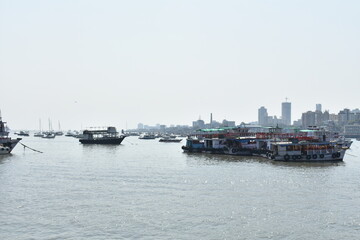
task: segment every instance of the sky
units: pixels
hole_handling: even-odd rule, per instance
[[[360,13],[360,1],[354,0],[341,1],[325,0],[226,0],[222,1],[204,0],[136,0],[132,1],[110,0],[64,0],[60,1],[34,0],[0,0],[0,107],[3,118],[12,129],[39,129],[39,118],[46,129],[50,118],[55,129],[60,121],[62,129],[79,129],[94,126],[114,126],[124,129],[136,128],[138,123],[150,125],[160,124],[191,125],[193,121],[200,118],[208,122],[212,112],[214,121],[232,120],[238,123],[257,121],[258,108],[265,105],[270,115],[281,116],[281,103],[287,98],[292,104],[292,121],[301,118],[301,113],[310,110],[315,110],[315,105],[319,103],[333,114],[344,108],[360,108]]]

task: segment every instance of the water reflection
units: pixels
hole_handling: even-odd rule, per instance
[[[89,154],[100,153],[112,154],[116,154],[117,150],[125,146],[120,145],[116,145],[108,144],[110,145],[104,144],[81,144],[83,151],[83,153]]]
[[[12,156],[11,152],[10,154],[4,155],[0,155],[0,164],[4,164],[7,159],[10,159],[8,158]]]
[[[276,166],[288,167],[305,168],[324,167],[328,167],[345,166],[345,162],[341,161],[342,162],[289,162],[277,161],[269,160],[265,158],[254,156],[246,156],[224,155],[219,154],[199,153],[192,153],[184,152],[187,159],[187,161],[190,165],[194,164],[201,165],[213,165],[220,164],[228,162],[246,162],[257,163],[268,164]]]

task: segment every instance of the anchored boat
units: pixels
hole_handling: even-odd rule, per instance
[[[119,144],[123,141],[126,136],[124,135],[119,135],[115,127],[108,127],[105,129],[98,129],[84,130],[79,142],[83,144]]]
[[[0,114],[0,155],[3,155],[11,153],[11,152],[17,144],[22,138],[19,138],[13,139],[7,135],[9,135],[9,132],[5,129],[7,129],[5,124],[7,123],[2,121],[1,112]]]
[[[310,162],[329,161],[342,161],[344,157],[345,153],[349,146],[349,142],[342,140],[331,138],[329,134],[314,135],[314,131],[310,134],[307,132],[282,133],[280,128],[273,128],[268,132],[263,132],[251,133],[249,130],[233,128],[234,129],[214,129],[200,130],[193,136],[186,139],[186,145],[181,148],[186,152],[200,152],[224,154],[228,155],[251,156],[256,156],[265,157],[272,160],[279,161],[306,161]]]

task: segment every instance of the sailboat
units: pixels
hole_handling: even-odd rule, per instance
[[[56,132],[55,133],[56,136],[62,136],[64,134],[61,130],[60,124],[60,120],[58,123],[59,130]]]
[[[48,132],[44,132],[42,138],[52,139],[55,138],[56,135],[55,134],[53,130],[52,129],[50,119],[49,120],[49,130]]]
[[[34,133],[34,137],[42,137],[43,135],[43,133],[41,129],[41,119],[39,119],[39,132]]]

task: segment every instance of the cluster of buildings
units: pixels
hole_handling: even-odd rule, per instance
[[[284,127],[290,126],[297,127],[303,129],[311,128],[315,126],[320,127],[324,127],[330,130],[334,131],[338,131],[342,133],[347,137],[360,137],[360,110],[358,109],[351,110],[346,108],[342,110],[337,114],[333,113],[329,113],[329,110],[322,111],[322,104],[316,104],[315,111],[308,111],[302,114],[301,119],[293,121],[291,124],[291,102],[282,102],[282,115],[279,119],[275,116],[268,116],[267,109],[263,106],[258,109],[258,124],[262,126],[276,126],[276,125]]]
[[[277,116],[269,116],[266,108],[263,106],[258,109],[258,124],[262,126],[274,126],[278,125],[283,126],[290,126],[291,124],[291,102],[282,102],[282,115],[279,119]]]
[[[267,109],[263,106],[258,109],[258,121],[254,124],[258,127],[273,127],[277,126],[285,128],[288,127],[302,129],[306,129],[315,127],[324,127],[329,130],[343,133],[347,137],[360,137],[360,110],[358,109],[351,110],[346,108],[342,110],[337,114],[331,113],[327,110],[323,111],[321,104],[316,104],[315,111],[309,111],[302,113],[301,119],[296,120],[292,122],[291,102],[286,101],[281,103],[281,117],[273,116],[269,116]],[[168,126],[159,124],[152,126],[146,125],[139,123],[136,131],[143,132],[169,132],[181,134],[188,134],[197,129],[230,127],[236,127],[236,122],[224,119],[221,122],[213,120],[212,114],[210,114],[210,121],[207,123],[199,117],[199,119],[192,122],[192,126],[182,125],[172,125]]]

